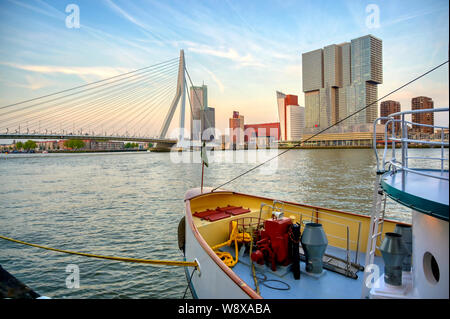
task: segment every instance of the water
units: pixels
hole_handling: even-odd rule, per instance
[[[200,163],[174,163],[169,153],[140,153],[60,154],[18,154],[0,155],[0,207],[1,213],[0,234],[29,242],[64,249],[97,254],[137,258],[183,260],[177,242],[177,227],[184,210],[183,196],[186,190],[200,185],[201,167]],[[0,264],[26,284],[41,294],[56,298],[182,298],[187,285],[183,267],[153,266],[101,260],[52,252],[0,240]],[[224,187],[235,191],[363,214],[370,214],[375,168],[375,157],[372,150],[293,150],[281,156],[270,166],[256,170]],[[224,161],[229,156],[249,155],[247,151],[227,152],[216,152],[210,159],[210,167],[205,169],[205,186],[218,186],[256,164]],[[410,222],[410,211],[389,200],[387,218]],[[65,271],[68,264],[77,265],[80,271],[80,288],[67,288],[66,279],[71,273]],[[412,149],[409,155],[435,157],[440,155],[440,150]]]

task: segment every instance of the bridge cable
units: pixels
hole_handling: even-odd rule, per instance
[[[114,102],[101,98],[87,104],[73,104],[66,106],[68,109],[55,110],[49,114],[43,114],[26,119],[13,122],[6,122],[1,126],[6,127],[14,126],[26,121],[28,126],[32,129],[37,127],[42,122],[46,123],[47,128],[52,129],[47,125],[55,126],[64,123],[64,128],[66,128],[68,124],[67,122],[70,117],[70,122],[79,121],[81,118],[91,116],[89,120],[93,121],[92,116],[102,111],[107,111],[104,114],[110,113],[121,107],[120,102],[129,101],[133,99],[138,99],[142,94],[142,86],[128,91],[121,91]],[[103,119],[103,121],[107,120],[107,117]],[[146,95],[153,94],[151,92]]]
[[[97,89],[106,85],[110,85],[113,83],[118,82],[118,80],[112,82],[106,83],[99,86],[86,89],[85,90],[73,93],[50,100],[38,103],[16,110],[9,111],[1,115],[4,116],[12,113],[16,113],[36,106],[45,107],[45,104],[69,97],[78,94],[95,89]],[[19,115],[15,117],[8,119],[10,120],[32,114],[37,111],[31,111],[31,112]],[[94,91],[89,93],[82,96],[81,97],[87,97],[92,95],[101,93],[101,91]],[[122,82],[103,89],[104,90],[110,89],[114,87],[123,85],[125,83]],[[48,109],[47,108],[47,113],[49,113],[50,108],[58,107],[62,105],[60,103],[54,105]],[[68,101],[62,102],[64,103],[76,100],[80,97],[75,97]],[[138,76],[141,76],[141,74],[137,75],[134,75],[126,78],[126,79]],[[144,75],[143,79],[144,78],[148,75]],[[131,81],[127,82],[131,84]],[[137,80],[138,78],[132,79]],[[124,79],[119,79],[122,80]]]
[[[61,112],[66,112],[72,109],[76,108],[80,108],[81,105],[92,104],[92,101],[101,103],[102,95],[90,101],[86,100],[80,104],[80,102],[75,102],[66,106],[64,104],[54,105],[49,108],[45,111],[40,114],[34,116],[25,120],[30,121],[35,121],[39,119],[45,118],[45,116],[52,115],[50,118],[54,118],[63,114]],[[25,121],[24,116],[29,115],[35,113],[34,111],[25,114],[21,114],[6,120],[5,121],[2,126],[5,127],[13,125],[13,126],[21,123]],[[67,109],[60,109],[50,110],[53,108],[60,108],[65,106]],[[69,101],[65,101],[68,102],[75,101],[78,99],[76,98]],[[147,83],[150,80],[148,79],[141,83]],[[126,86],[135,85],[136,83],[131,83]],[[21,120],[10,123],[18,118]],[[101,94],[101,92],[92,92],[95,94]],[[137,85],[142,85],[138,82]],[[124,89],[120,89],[119,92],[120,92]],[[87,95],[93,95],[91,93]],[[111,96],[111,93],[107,94]],[[62,114],[56,114],[60,113]]]
[[[224,183],[219,186],[212,189],[211,192],[213,192],[218,189],[234,181],[239,178],[260,167],[270,161],[282,155],[295,148],[308,141],[329,129],[344,121],[358,113],[366,109],[375,103],[376,103],[394,93],[414,82],[428,74],[434,71],[449,62],[449,60],[444,62],[406,83],[373,102],[358,110],[324,129],[319,131],[319,132],[314,134],[310,137],[302,141],[287,149],[273,157],[255,166],[239,175]]]
[[[166,88],[163,92],[160,92],[165,95],[158,94],[159,100],[157,100],[158,101],[163,101],[167,100],[167,96],[169,96],[169,93],[173,91],[173,90],[177,88],[175,87],[174,86]],[[127,122],[118,129],[115,131],[119,131],[132,122],[139,116],[141,116],[144,111],[145,113],[146,109],[143,109],[143,110],[138,113],[137,113]],[[156,104],[152,107],[155,107],[160,104]],[[161,97],[162,96],[165,98],[161,99]],[[155,97],[155,100],[156,102],[156,98]],[[148,102],[147,104],[144,105],[148,105]],[[148,108],[147,110],[148,111]]]
[[[149,108],[147,112],[142,116],[140,120],[135,123],[135,126],[140,128],[141,130],[142,128],[142,123],[139,127],[138,124],[140,124],[143,120],[147,119],[148,116],[158,109],[157,107],[159,107],[165,100],[166,102],[169,97],[168,95],[163,99],[161,99],[159,103],[155,104],[154,109],[151,109],[154,107]],[[147,126],[151,127],[150,125]],[[176,89],[176,88],[177,87],[173,88]],[[148,124],[150,124],[149,122]],[[139,131],[140,133],[140,130]]]
[[[143,76],[141,76],[145,73],[141,73],[139,74],[135,74],[131,76],[110,82],[94,87],[89,88],[81,91],[76,92],[49,100],[37,103],[27,106],[23,107],[23,108],[10,111],[1,114],[2,116],[17,112],[37,106],[42,105],[46,106],[45,105],[45,103],[53,102],[62,99],[78,94],[88,91],[96,89],[100,87],[103,87],[107,85],[132,78],[135,78],[131,80],[136,80],[140,75],[143,79],[144,78],[152,73],[150,73]],[[162,69],[163,72],[168,69],[173,70],[176,65],[177,64],[172,64],[174,65],[169,66],[164,70]],[[86,96],[91,96],[89,95],[100,93],[98,92],[91,92],[85,95]],[[106,89],[118,86],[123,85],[123,83],[119,83]],[[161,70],[156,71],[160,73]],[[151,71],[147,71],[145,72],[149,72]]]
[[[179,58],[175,58],[165,61],[146,67],[132,71],[114,76],[109,78],[93,82],[79,86],[53,93],[42,96],[27,100],[15,103],[0,107],[0,109],[4,109],[13,106],[37,100],[55,95],[67,92],[73,90],[85,87],[91,85],[99,83],[119,77],[125,75],[134,73],[151,68],[155,67],[159,65],[174,61],[178,61]]]
[[[150,92],[146,94],[142,95],[142,86],[132,91],[128,95],[117,97],[114,102],[106,101],[102,101],[101,103],[94,106],[89,106],[90,110],[87,112],[82,112],[86,110],[82,110],[66,115],[64,115],[63,119],[68,118],[73,121],[77,121],[78,122],[84,118],[88,118],[87,123],[83,123],[83,127],[90,127],[94,125],[98,126],[103,124],[106,121],[110,122],[108,126],[111,126],[111,121],[112,119],[107,116],[110,115],[115,114],[115,111],[120,109],[135,102],[144,98],[150,96],[157,94],[158,90]],[[121,113],[116,113],[116,116],[123,115],[125,112],[124,108]],[[73,116],[79,112],[81,114],[74,119]]]
[[[97,104],[103,105],[109,101],[102,101],[103,97],[101,96],[94,99],[95,103],[89,102],[80,104],[78,103],[68,104],[70,105],[65,107],[69,107],[69,109],[73,109],[75,107],[80,108],[80,109],[75,111],[75,114],[79,112],[82,112],[86,110],[81,109],[79,105],[99,105]],[[63,116],[64,118],[64,114],[55,114],[57,113],[66,112],[67,114],[69,110],[65,110],[61,109],[61,110],[46,111],[52,115],[47,120],[61,116]],[[131,85],[135,86],[137,84],[138,86],[145,83],[149,83],[148,81],[152,80],[151,77],[150,79],[146,79],[146,80],[139,83],[133,83],[127,84],[127,86],[120,89],[119,88],[119,92],[123,91],[125,88],[130,86]],[[36,121],[37,119],[41,119],[48,115],[44,113],[33,117],[30,119],[27,120],[29,121]],[[8,125],[17,124],[22,122],[23,120],[18,121],[11,123],[5,124]],[[135,92],[140,88],[138,87],[136,91],[136,89],[132,91],[128,91],[125,93],[130,93]],[[102,92],[94,92],[94,94],[98,94]],[[14,120],[12,119],[8,119],[8,121]],[[92,93],[87,94],[91,96]],[[71,99],[73,100],[77,100],[76,97],[75,99]],[[20,117],[21,116],[17,116],[16,118]],[[64,106],[60,104],[59,106]],[[68,102],[70,101],[65,101]]]
[[[73,120],[79,121],[84,118],[89,117],[90,119],[90,123],[97,119],[93,117],[94,115],[103,117],[102,121],[109,120],[105,115],[105,113],[99,113],[106,107],[110,113],[124,106],[123,102],[129,102],[125,105],[130,105],[145,96],[148,97],[153,95],[151,94],[157,94],[159,88],[155,91],[151,91],[143,95],[142,94],[144,87],[139,87],[129,93],[133,93],[121,98],[118,100],[112,103],[108,100],[87,107],[87,110],[80,109],[68,114],[62,115],[57,115],[63,117],[60,119],[64,119],[68,117],[72,117],[76,114],[79,114],[79,116],[70,120],[75,121]],[[117,105],[113,110],[109,110],[110,106],[111,107],[115,105]],[[123,109],[121,114],[125,113],[126,109]],[[99,104],[102,108],[97,108]],[[169,81],[164,82],[169,84]]]
[[[133,105],[133,101],[130,101],[127,105],[129,106],[125,108],[120,112],[122,113],[117,113],[113,118],[109,119],[109,122],[112,122],[117,119],[120,119],[120,116],[124,114],[130,113],[130,111],[136,108],[136,106],[140,105],[146,102],[141,100],[144,99],[142,98],[149,99],[149,97],[157,98],[167,91],[167,90],[172,87],[166,86],[162,87],[160,87],[156,90],[143,95],[140,100],[141,102],[138,104],[134,104],[134,107]],[[171,80],[165,82],[169,83],[172,82],[172,78]],[[112,123],[111,126],[113,126]]]

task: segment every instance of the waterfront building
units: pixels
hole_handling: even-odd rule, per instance
[[[377,85],[382,83],[382,41],[370,34],[356,39],[352,39],[350,43],[333,44],[320,49],[308,52],[302,54],[302,68],[303,90],[305,94],[305,124],[307,128],[323,129],[332,125],[358,110],[372,103],[372,105],[349,119],[343,124],[355,124],[372,123],[378,116],[378,106],[375,102],[378,96]]]
[[[63,143],[64,143],[64,140],[54,141],[48,140],[44,140],[46,141],[36,141],[36,148],[41,151],[56,150],[62,150],[66,149],[66,148]]]
[[[380,107],[380,117],[386,117],[394,113],[400,112],[401,110],[400,102],[391,100],[389,100],[381,102]],[[392,128],[394,125],[396,134],[397,136],[400,132],[400,122],[395,122],[395,125],[391,124],[389,124],[388,128],[388,132],[392,133]],[[387,120],[381,120],[381,124],[386,124]],[[400,119],[400,116],[395,116],[395,119]]]
[[[428,97],[422,96],[412,98],[411,107],[412,110],[426,109],[430,109],[434,108],[434,103],[432,99]],[[412,122],[417,123],[429,125],[434,125],[434,113],[417,113],[412,115]],[[422,133],[433,134],[434,132],[432,127],[427,127],[423,126],[413,125],[412,131],[416,133]]]
[[[373,143],[373,124],[366,123],[368,124],[359,124],[344,126],[336,126],[331,128],[325,132],[313,137],[313,133],[304,133],[302,140],[309,140],[303,144],[303,146],[318,147],[372,147]],[[376,138],[378,144],[384,142],[384,125],[378,124],[376,126]]]
[[[286,140],[291,141],[297,141],[302,138],[305,124],[304,116],[305,108],[297,105],[288,105],[286,108],[286,123],[287,131]]]
[[[236,149],[243,148],[244,144],[244,116],[240,115],[238,111],[233,111],[233,117],[229,119],[230,141],[230,148],[232,149]]]
[[[279,121],[274,123],[250,124],[244,124],[244,130],[245,132],[244,141],[250,145],[254,145],[258,147],[264,147],[269,146],[280,139],[280,125]]]
[[[291,140],[300,140],[302,136],[305,125],[305,112],[304,107],[298,106],[298,96],[294,95],[287,95],[278,91],[276,92],[277,96],[278,112],[280,123],[280,127],[281,131],[280,140],[284,141]]]
[[[115,141],[106,141],[88,140],[84,140],[82,141],[86,144],[85,145],[84,149],[89,150],[95,150],[100,151],[100,150],[104,151],[117,150],[123,150],[124,148],[124,144],[123,142]]]

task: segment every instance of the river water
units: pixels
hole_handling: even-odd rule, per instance
[[[182,153],[189,158],[180,159],[181,153],[136,153],[44,154],[0,154],[0,234],[28,242],[64,249],[97,254],[136,258],[182,260],[177,241],[177,227],[184,210],[183,197],[187,189],[200,186],[201,170],[198,153]],[[182,298],[187,285],[183,267],[153,266],[102,260],[51,252],[2,240],[0,244],[0,264],[24,283],[39,293],[54,298]],[[373,185],[375,177],[375,157],[371,149],[318,150],[292,150],[224,187],[241,192],[357,213],[370,214]],[[281,151],[275,150],[270,153],[261,150],[250,156],[251,151],[220,151],[212,153],[209,158],[210,165],[205,170],[205,186],[216,187]],[[410,222],[410,211],[390,200],[388,200],[387,218]],[[66,272],[67,265],[74,265],[79,268],[80,287],[68,288],[66,280],[73,272]],[[411,149],[409,156],[440,157],[440,149]],[[186,297],[191,298],[189,290]],[[448,148],[445,152],[448,159]]]

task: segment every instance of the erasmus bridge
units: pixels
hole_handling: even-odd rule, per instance
[[[156,143],[158,147],[169,148],[184,139],[185,115],[185,105],[187,85],[186,74],[192,86],[191,78],[185,66],[184,51],[180,49],[180,57],[98,81],[28,100],[7,105],[0,107],[0,139],[33,139],[38,140],[53,139],[84,139],[147,142]],[[179,105],[179,118],[177,138],[168,138],[168,131]]]

